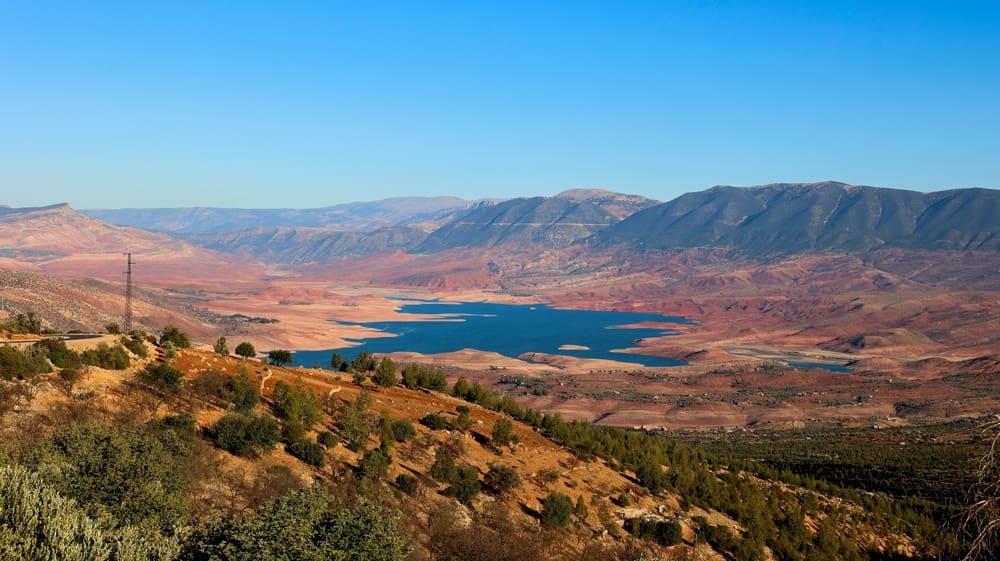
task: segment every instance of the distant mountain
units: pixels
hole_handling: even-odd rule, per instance
[[[171,248],[178,249],[185,244],[168,236],[133,228],[114,226],[80,213],[66,203],[42,207],[16,208],[0,208],[0,254],[7,257],[34,259],[57,258],[71,255],[129,251],[130,249],[159,252]]]
[[[131,227],[116,226],[85,215],[64,204],[43,207],[0,209],[0,266],[16,269],[27,269],[72,276],[78,278],[89,277],[121,280],[124,264],[123,252],[131,252],[139,263],[146,282],[188,277],[197,275],[203,278],[227,278],[232,275],[227,266],[238,263],[247,271],[256,270],[257,266],[243,259],[204,249],[166,235]]]
[[[352,232],[319,228],[259,228],[228,233],[188,235],[185,239],[203,247],[225,252],[250,256],[265,263],[297,265],[330,261],[338,258],[364,256],[391,250],[406,251],[416,246],[427,237],[427,233],[418,227],[388,227],[369,232]]]
[[[232,232],[255,228],[333,227],[341,230],[370,231],[386,227],[430,223],[435,226],[448,219],[452,213],[467,208],[473,203],[454,197],[402,197],[370,202],[350,203],[315,209],[243,209],[202,207],[155,209],[95,209],[83,211],[87,215],[115,224],[139,227],[144,229],[174,234],[198,234]]]
[[[700,247],[725,247],[749,255],[790,254],[829,250],[844,251],[864,251],[887,247],[917,249],[1000,250],[1000,190],[966,189],[927,193],[824,182],[809,184],[777,184],[747,188],[721,186],[700,192],[686,194],[671,201],[637,212],[621,222],[595,234],[589,242],[594,248],[605,249],[622,246],[640,251]]]
[[[572,190],[550,197],[517,198],[496,204],[483,204],[445,224],[433,232],[414,251],[421,253],[433,253],[444,250],[463,247],[492,247],[501,245],[532,246],[552,249],[563,248],[621,221],[625,217],[641,209],[655,205],[656,201],[639,196],[622,194],[599,190]]]

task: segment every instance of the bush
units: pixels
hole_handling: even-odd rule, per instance
[[[410,421],[406,420],[393,420],[391,424],[391,428],[393,436],[396,442],[405,442],[415,437],[416,433],[415,429]]]
[[[491,435],[491,441],[494,446],[498,447],[512,444],[517,442],[517,438],[513,430],[513,425],[511,421],[502,417],[494,424]]]
[[[418,421],[432,430],[442,430],[448,428],[448,423],[445,417],[437,413],[429,413]]]
[[[359,465],[359,469],[363,478],[373,480],[385,478],[392,460],[389,452],[382,448],[376,448],[366,452],[362,460]]]
[[[159,341],[160,345],[165,346],[170,343],[176,348],[186,348],[190,347],[190,341],[188,335],[175,326],[171,325],[167,325],[162,329]]]
[[[414,476],[407,474],[401,474],[396,477],[395,482],[396,486],[403,492],[407,494],[413,494],[418,490],[419,484],[419,480]]]
[[[219,447],[235,455],[244,456],[258,456],[273,449],[280,437],[278,423],[271,417],[267,415],[247,415],[236,413],[230,413],[218,420],[209,430],[209,434]]]
[[[409,541],[398,528],[394,516],[376,505],[367,503],[344,508],[335,508],[327,490],[318,484],[310,488],[293,491],[262,506],[251,516],[222,519],[207,527],[199,529],[187,542],[185,551],[179,556],[179,561],[190,561],[198,559],[269,560],[321,560],[400,561],[410,550]]]
[[[365,414],[371,397],[364,388],[360,393],[358,398],[348,404],[338,424],[341,434],[346,446],[354,452],[361,452],[368,444],[369,430],[365,420]]]
[[[183,373],[170,365],[163,363],[149,363],[139,374],[139,378],[143,381],[167,393],[176,393],[180,387],[180,383],[183,378]]]
[[[481,486],[478,477],[478,471],[474,466],[468,465],[462,465],[457,467],[452,484],[448,489],[447,493],[466,505],[471,504],[472,499],[479,493]]]
[[[398,383],[398,379],[396,375],[396,367],[392,360],[387,357],[383,357],[376,369],[376,373],[374,377],[374,382],[380,386],[385,387],[393,387]]]
[[[237,411],[242,412],[249,412],[260,402],[260,393],[257,384],[252,381],[244,369],[237,376],[227,380],[224,387],[229,395],[228,396]]]
[[[402,371],[403,383],[407,388],[414,389],[418,387],[442,392],[447,390],[447,381],[444,373],[439,370],[415,364],[407,364]]]
[[[436,480],[443,483],[452,483],[457,477],[457,469],[454,457],[450,450],[444,447],[439,447],[435,453],[435,461],[430,470],[430,475]]]
[[[459,414],[452,423],[452,428],[461,432],[466,432],[472,427],[472,421],[469,407],[464,405],[459,405],[457,408]]]
[[[543,500],[542,504],[541,521],[543,525],[551,527],[563,527],[567,525],[574,510],[574,505],[571,499],[567,495],[557,492],[552,492]]]
[[[300,378],[294,387],[282,381],[277,381],[272,395],[274,402],[275,413],[288,424],[294,424],[300,426],[304,432],[308,432],[319,421],[321,409],[319,402],[315,394],[304,386]]]
[[[503,496],[521,486],[522,483],[519,474],[512,468],[508,466],[494,464],[490,466],[489,470],[484,477],[484,483],[498,495]]]
[[[278,349],[280,350],[273,350],[268,352],[268,360],[270,364],[280,366],[292,362],[293,358],[293,353],[287,350]]]
[[[293,456],[312,466],[319,468],[323,467],[325,463],[326,457],[324,449],[321,445],[308,439],[303,438],[293,442],[286,447],[286,451]]]
[[[625,529],[631,534],[639,538],[657,542],[661,545],[666,546],[676,545],[681,543],[682,535],[682,530],[679,522],[675,520],[669,522],[661,520],[638,518],[632,518],[625,521]]]
[[[227,345],[227,341],[225,336],[220,336],[215,343],[213,347],[214,352],[221,355],[225,356],[229,356],[229,350]]]
[[[140,358],[144,358],[148,356],[148,351],[142,338],[140,337],[122,337],[119,341],[121,344],[136,356]]]
[[[52,369],[43,351],[33,346],[23,351],[11,346],[3,345],[0,349],[0,379],[15,379],[22,380],[38,374],[51,372]]]
[[[109,559],[172,559],[178,555],[180,548],[176,538],[165,536],[156,531],[141,530],[133,526],[122,526],[112,528],[91,518],[77,502],[63,496],[36,474],[19,465],[0,466],[0,504],[5,505],[0,511],[0,533],[3,537],[0,546],[4,559],[24,561],[40,561],[52,559],[67,560],[105,561]]]
[[[235,349],[235,354],[242,357],[246,359],[256,356],[256,351],[254,347],[251,343],[244,341],[237,345]]]
[[[318,434],[317,438],[317,442],[324,447],[329,449],[335,446],[339,443],[339,437],[332,432],[328,431],[323,431]]]
[[[29,463],[37,466],[45,479],[64,496],[75,499],[95,517],[106,511],[118,521],[156,526],[169,526],[182,518],[187,510],[184,494],[184,479],[181,459],[189,450],[172,431],[150,431],[146,427],[122,429],[92,424],[78,424],[58,428],[52,437],[35,450]]]
[[[120,344],[110,347],[104,343],[99,343],[95,349],[89,349],[82,352],[80,356],[81,361],[85,364],[105,369],[120,370],[128,368],[130,361],[128,353]]]
[[[47,356],[54,366],[58,368],[79,367],[82,363],[80,356],[77,352],[68,349],[65,341],[60,339],[49,338],[41,340],[34,345]]]

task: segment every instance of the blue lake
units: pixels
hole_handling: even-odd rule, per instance
[[[320,351],[299,351],[294,354],[295,364],[311,367],[317,365],[327,367],[334,351],[349,359],[354,358],[361,349],[377,354],[408,351],[429,354],[452,352],[467,348],[495,352],[512,358],[530,352],[614,360],[645,366],[675,366],[685,364],[675,359],[614,351],[637,347],[636,340],[671,334],[669,328],[626,328],[621,326],[645,322],[691,324],[686,318],[647,313],[619,312],[557,309],[542,305],[520,305],[485,303],[451,303],[421,301],[402,305],[399,311],[413,316],[413,321],[374,322],[357,324],[383,332],[388,336],[353,341],[356,346]],[[562,345],[575,345],[589,350],[561,350]]]

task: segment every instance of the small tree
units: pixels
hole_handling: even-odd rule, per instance
[[[468,465],[462,465],[457,467],[452,484],[447,491],[448,494],[454,497],[462,503],[467,505],[471,504],[472,499],[479,493],[481,486],[478,477],[478,471],[474,466]]]
[[[472,420],[470,414],[470,407],[463,405],[459,405],[457,408],[459,414],[452,423],[452,428],[464,433],[470,429],[472,425]]]
[[[580,495],[577,500],[575,504],[573,513],[579,520],[583,521],[586,519],[588,512],[586,504],[582,495]]]
[[[442,430],[448,427],[447,421],[443,415],[436,413],[429,413],[420,419],[419,422],[425,426],[433,430]]]
[[[237,345],[235,352],[237,355],[242,357],[246,359],[256,356],[256,351],[254,347],[251,343],[244,341]]]
[[[484,483],[498,495],[502,496],[507,494],[521,486],[521,480],[516,470],[508,466],[492,464],[489,470],[484,477]]]
[[[379,480],[385,478],[392,460],[390,452],[382,448],[378,448],[367,451],[359,465],[359,469],[363,478],[371,480]]]
[[[542,504],[541,521],[543,525],[551,527],[563,527],[567,525],[574,510],[574,503],[567,495],[557,492],[552,492],[543,500]]]
[[[394,387],[398,382],[396,374],[396,367],[392,360],[387,357],[383,357],[376,369],[376,373],[374,379],[375,383],[384,387]]]
[[[398,442],[404,442],[416,437],[416,432],[413,425],[410,421],[403,419],[399,420],[393,420],[391,426],[394,439]]]
[[[334,352],[331,358],[330,365],[331,370],[340,370],[341,366],[344,362],[343,358],[341,354],[337,352]]]
[[[217,340],[214,346],[214,352],[221,355],[228,356],[229,354],[229,350],[227,345],[226,336],[220,336]]]
[[[162,329],[159,343],[165,347],[168,342],[172,343],[175,348],[186,348],[190,347],[190,342],[188,335],[175,326],[171,325],[167,325]]]
[[[278,350],[273,350],[268,352],[268,359],[270,364],[280,366],[292,362],[293,358],[293,354],[289,351],[280,349]]]
[[[272,450],[279,439],[280,433],[277,422],[271,417],[267,415],[247,415],[235,413],[230,413],[221,418],[210,428],[209,433],[219,447],[233,454],[243,456],[256,456]]]
[[[294,386],[278,380],[273,391],[274,409],[277,415],[285,421],[286,439],[293,441],[299,439],[315,425],[320,420],[321,407],[315,394],[304,386],[300,378]]]
[[[180,383],[184,376],[182,372],[167,364],[162,364],[150,363],[139,374],[139,378],[166,393],[176,393],[180,387]]]
[[[109,322],[104,326],[107,333],[117,335],[121,334],[121,329],[120,325],[116,322]]]
[[[435,453],[435,461],[430,470],[431,476],[438,481],[444,483],[450,483],[454,481],[457,476],[457,469],[454,458],[450,450],[444,447],[439,447]]]
[[[258,387],[250,378],[245,369],[242,369],[239,375],[233,378],[227,380],[224,386],[236,410],[242,412],[247,412],[252,410],[260,401],[260,395]]]
[[[501,418],[494,424],[491,435],[491,441],[493,445],[498,447],[512,444],[517,442],[517,437],[513,431],[513,425],[511,421],[505,418]]]

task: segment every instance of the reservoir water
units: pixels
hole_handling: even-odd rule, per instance
[[[413,317],[411,321],[374,322],[354,324],[378,330],[387,335],[354,341],[354,346],[322,351],[297,351],[294,363],[308,367],[318,365],[327,367],[334,352],[339,352],[345,359],[353,359],[361,349],[377,354],[408,351],[429,354],[446,353],[468,348],[494,352],[510,357],[532,352],[614,360],[648,367],[683,365],[683,361],[638,353],[636,340],[671,334],[669,327],[623,327],[646,322],[661,324],[690,324],[685,318],[646,313],[558,309],[543,305],[521,305],[486,303],[448,303],[432,301],[418,301],[402,305],[400,311]],[[637,349],[632,353],[618,352],[627,348]]]

